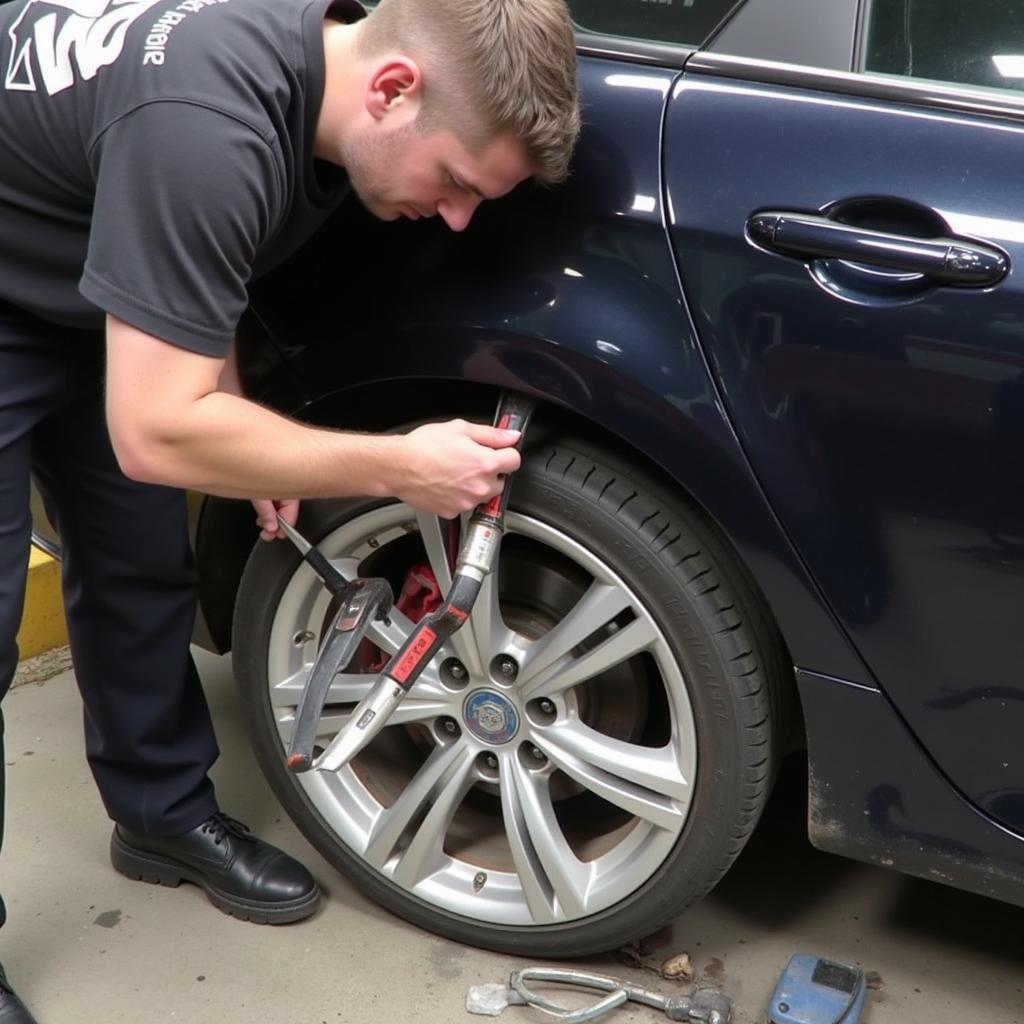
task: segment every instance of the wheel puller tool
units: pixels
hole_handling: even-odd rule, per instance
[[[496,1017],[509,1005],[527,1005],[537,1008],[564,1024],[584,1024],[601,1019],[613,1010],[630,1001],[659,1009],[672,1021],[694,1024],[730,1024],[732,1013],[731,1001],[722,993],[712,988],[698,988],[688,995],[667,996],[653,990],[645,989],[617,978],[568,969],[534,967],[513,972],[506,985],[488,984],[471,988],[467,997],[467,1011]],[[596,990],[611,993],[592,1005],[577,1009],[569,1009],[529,988],[527,982],[544,982]]]
[[[300,698],[285,764],[294,772],[303,772],[312,767],[316,732],[331,683],[340,670],[351,661],[372,621],[386,618],[394,603],[393,592],[387,580],[375,578],[349,580],[335,568],[325,556],[278,514],[278,524],[339,603],[325,641],[322,645]]]
[[[512,478],[511,473],[505,477],[501,493],[476,507],[469,520],[452,575],[452,583],[443,604],[418,622],[405,642],[386,665],[377,680],[324,751],[313,763],[313,768],[324,771],[337,771],[351,760],[383,729],[392,713],[406,696],[423,670],[440,648],[468,619],[484,579],[495,565],[504,528],[504,519]],[[521,448],[526,426],[534,406],[533,400],[514,392],[502,392],[494,421],[496,427],[521,431],[517,447]]]

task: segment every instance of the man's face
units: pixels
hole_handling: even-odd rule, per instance
[[[467,226],[481,200],[502,197],[532,173],[522,145],[510,135],[498,135],[478,154],[471,153],[452,132],[445,130],[426,135],[419,132],[413,123],[389,130],[378,130],[351,140],[342,158],[356,194],[373,214],[385,220],[441,216],[452,230],[461,231]]]

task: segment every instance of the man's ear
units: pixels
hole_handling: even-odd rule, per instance
[[[404,106],[418,103],[422,89],[422,75],[418,64],[410,58],[402,56],[391,56],[376,66],[367,84],[366,107],[371,116],[376,120],[380,120],[388,113],[400,109]]]

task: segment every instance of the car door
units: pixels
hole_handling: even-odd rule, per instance
[[[1002,0],[829,0],[818,5],[785,0],[751,0],[715,42],[689,62],[672,95],[666,121],[664,156],[670,229],[687,298],[735,427],[767,494],[818,585],[899,714],[959,791],[1001,824],[1024,833],[1024,788],[1020,738],[1024,733],[1024,487],[1024,4]]]

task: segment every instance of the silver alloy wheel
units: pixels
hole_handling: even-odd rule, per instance
[[[391,882],[438,909],[494,925],[533,926],[578,921],[607,909],[644,885],[668,857],[680,837],[688,815],[697,767],[695,725],[684,678],[660,627],[621,578],[576,539],[536,519],[509,512],[506,534],[525,538],[578,567],[590,582],[565,615],[542,631],[511,627],[499,607],[497,571],[487,579],[470,619],[433,660],[375,744],[341,772],[297,775],[296,780],[338,840]],[[329,595],[304,563],[288,582],[274,614],[267,655],[270,699],[283,750],[288,741],[298,697],[313,661],[329,609]],[[442,592],[450,583],[440,521],[394,503],[353,518],[319,542],[321,550],[347,575],[358,575],[363,561],[418,532]],[[664,696],[669,722],[661,725],[666,742],[650,745],[593,728],[587,721],[588,690],[602,676],[640,658]],[[319,730],[324,745],[372,683],[373,674],[353,673],[336,676]],[[411,631],[411,620],[396,610],[387,626],[377,623],[369,636],[384,653],[391,655]],[[375,745],[401,735],[405,753],[373,757]],[[447,666],[465,667],[455,678]],[[596,805],[614,813],[593,814]]]

